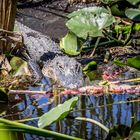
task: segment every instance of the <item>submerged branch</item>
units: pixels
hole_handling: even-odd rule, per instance
[[[10,90],[8,94],[46,94],[48,92],[46,91],[37,91],[23,90]]]

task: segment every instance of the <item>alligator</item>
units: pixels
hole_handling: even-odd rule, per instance
[[[77,88],[83,85],[84,80],[83,78],[82,67],[80,63],[74,58],[64,55],[62,51],[59,49],[59,45],[57,44],[53,41],[48,36],[41,34],[41,33],[31,29],[28,27],[18,22],[16,22],[16,24],[20,30],[21,34],[22,32],[24,42],[25,50],[27,50],[28,54],[29,55],[24,55],[26,54],[24,50],[22,53],[26,58],[28,62],[29,68],[30,68],[32,72],[34,77],[35,77],[36,81],[38,81],[43,77],[47,77],[53,79],[53,81],[57,82],[58,83],[62,86],[66,88]],[[41,67],[42,71],[40,69]],[[40,66],[37,65],[39,64]]]

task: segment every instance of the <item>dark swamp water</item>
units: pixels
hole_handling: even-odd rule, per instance
[[[77,137],[83,138],[89,140],[103,140],[107,134],[102,129],[97,126],[90,123],[75,120],[74,118],[79,116],[80,117],[85,117],[97,120],[109,128],[113,127],[116,124],[124,124],[130,126],[133,116],[136,120],[140,120],[140,102],[131,102],[126,103],[126,101],[134,100],[138,100],[140,98],[136,95],[130,94],[115,94],[111,93],[113,94],[98,96],[98,97],[90,95],[84,96],[85,95],[78,96],[79,100],[74,109],[67,118],[57,123],[55,123],[48,127],[47,129]],[[17,20],[23,23],[33,29],[41,32],[45,34],[50,36],[53,40],[58,41],[66,34],[67,30],[65,26],[66,14],[63,10],[66,7],[60,4],[64,2],[64,0],[58,0],[53,2],[53,4],[46,4],[42,6],[32,7],[33,8],[27,7],[29,8],[18,9]],[[16,104],[7,104],[9,105],[0,104],[1,108],[0,109],[0,115],[8,119],[15,120],[19,120],[29,118],[34,118],[42,115],[52,108],[56,106],[57,104],[62,103],[68,99],[74,96],[74,95],[57,96],[51,97],[48,95],[33,95],[27,94],[18,96],[24,100]],[[51,138],[44,138],[36,135],[28,134],[23,135],[18,133],[17,139],[34,140],[45,140]],[[29,125],[37,126],[37,120],[36,120],[25,122]],[[36,90],[39,88],[32,88],[32,90]],[[69,12],[72,10],[71,8],[67,11]]]
[[[100,122],[109,128],[113,127],[116,124],[122,124],[130,126],[132,118],[135,118],[136,120],[140,120],[140,102],[138,102],[126,103],[126,101],[134,100],[138,100],[140,98],[135,95],[129,94],[111,94],[113,95],[99,96],[97,97],[93,96],[89,96],[79,95],[79,100],[74,109],[67,118],[57,123],[55,123],[48,127],[47,129],[66,134],[70,135],[75,136],[89,140],[93,140],[97,139],[98,140],[102,140],[105,138],[106,134],[102,129],[97,126],[90,123],[75,120],[74,118],[77,117],[85,117],[94,119]],[[19,120],[29,118],[34,118],[42,115],[52,108],[56,106],[57,104],[61,103],[74,96],[70,95],[51,97],[48,96],[50,95],[31,95],[27,94],[25,95],[20,95],[20,97],[24,99],[19,103],[12,105],[2,105],[1,103],[1,108],[0,113],[3,114],[3,117],[14,120]],[[17,139],[22,139],[31,140],[36,139],[45,140],[50,138],[45,138],[30,134],[25,134],[24,136],[19,134]],[[34,121],[29,121],[25,123],[33,126],[37,126],[37,120],[32,120]]]

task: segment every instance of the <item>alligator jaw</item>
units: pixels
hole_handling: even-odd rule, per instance
[[[60,84],[62,86],[66,88],[74,89],[79,87],[83,86],[84,81],[82,72],[82,68],[80,64],[81,63],[79,63],[73,58],[71,58],[67,56],[58,56],[54,58],[53,61],[52,61],[48,64],[49,63],[45,63],[43,69],[42,68],[42,73],[46,76],[47,76],[52,79],[56,82]]]

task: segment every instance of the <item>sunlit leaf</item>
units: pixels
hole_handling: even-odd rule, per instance
[[[98,7],[94,6],[95,7],[91,7],[80,9],[78,9],[78,10],[71,13],[66,17],[71,18],[77,16],[83,15],[89,13],[87,14],[91,14],[96,15],[94,14],[108,13],[109,15],[109,11],[106,9],[102,7]]]
[[[78,97],[74,97],[70,99],[69,100],[64,102],[63,104],[59,104],[59,105],[52,109],[48,112],[41,116],[38,122],[38,126],[41,128],[43,128],[53,123],[54,122],[60,121],[61,120],[65,118],[73,108],[77,102],[78,101]]]
[[[128,8],[125,12],[125,15],[130,19],[136,22],[140,22],[140,10],[138,9],[129,8],[129,10]]]
[[[72,18],[66,23],[66,26],[74,33],[75,33],[78,37],[86,39],[88,36],[95,37],[103,36],[102,31],[105,28],[109,26],[115,21],[114,17],[110,14],[109,13],[105,8],[99,7],[90,7],[89,9],[87,8],[82,9],[77,11],[68,16]]]
[[[76,55],[80,54],[80,48],[78,43],[77,36],[76,37],[73,33],[69,33],[63,38],[62,39],[60,42],[60,47],[66,54],[75,56]]]
[[[135,68],[139,70],[140,70],[140,56],[135,56],[137,57],[129,58],[128,57],[127,64],[129,66]]]

